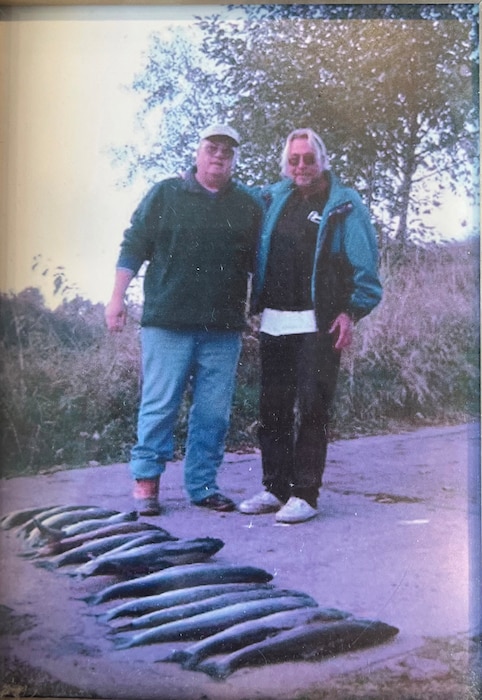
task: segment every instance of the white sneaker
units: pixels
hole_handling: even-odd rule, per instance
[[[264,491],[257,494],[251,498],[240,503],[238,507],[239,512],[246,514],[262,514],[274,512],[279,510],[283,504],[277,497],[268,491]]]
[[[292,496],[282,508],[277,513],[275,517],[277,522],[288,523],[294,523],[303,522],[312,518],[318,514],[317,510],[309,505],[306,501],[300,498]]]

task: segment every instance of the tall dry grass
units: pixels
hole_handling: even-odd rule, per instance
[[[396,251],[387,255],[381,265],[384,295],[381,305],[359,323],[352,348],[344,355],[334,415],[335,429],[342,434],[391,430],[398,425],[416,425],[468,420],[479,413],[479,380],[478,245],[473,242],[467,244],[457,244],[424,248],[412,247],[398,260]]]
[[[38,290],[31,289],[14,296],[3,295],[0,300],[1,384],[0,412],[2,475],[7,476],[38,472],[43,469],[127,460],[134,439],[140,384],[138,328],[138,310],[132,309],[127,330],[119,335],[111,336],[104,329],[103,307],[78,298],[53,311],[46,308]],[[479,416],[479,395],[478,245],[462,244],[405,251],[401,257],[395,250],[385,250],[381,269],[384,286],[384,300],[372,314],[358,324],[353,347],[343,357],[333,419],[333,436],[340,437],[379,433],[415,425],[467,421]],[[244,336],[227,449],[249,449],[256,446],[259,364],[256,318]],[[178,455],[182,450],[187,429],[190,393],[186,393],[177,427]]]

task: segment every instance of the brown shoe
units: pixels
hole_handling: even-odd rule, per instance
[[[229,512],[235,510],[235,504],[232,500],[220,493],[216,493],[211,495],[200,501],[193,502],[193,504],[197,506],[202,507],[221,512]]]
[[[158,500],[159,486],[159,477],[151,479],[137,479],[134,486],[134,490],[133,494],[136,505],[136,509],[140,515],[147,516],[152,516],[159,515],[161,511]]]
[[[139,515],[144,516],[155,516],[160,515],[161,511],[160,505],[157,499],[147,498],[149,499],[136,499],[136,508]]]

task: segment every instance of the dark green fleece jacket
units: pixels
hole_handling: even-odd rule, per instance
[[[248,273],[253,269],[256,246],[260,228],[261,209],[254,195],[238,182],[232,181],[220,192],[212,195],[196,181],[193,170],[186,178],[171,178],[160,182],[151,189],[133,214],[130,227],[125,231],[117,266],[137,273],[144,261],[149,261],[144,281],[144,304],[141,325],[182,329],[242,330],[245,324]]]

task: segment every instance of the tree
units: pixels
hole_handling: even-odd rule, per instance
[[[161,115],[161,136],[142,153],[132,148],[122,154],[131,164],[149,171],[154,163],[168,163],[171,172],[189,165],[199,129],[213,118],[231,121],[243,133],[243,151],[238,173],[247,184],[268,182],[279,178],[279,157],[284,139],[292,127],[311,126],[325,138],[336,172],[361,192],[376,218],[384,238],[391,236],[404,244],[412,234],[422,231],[420,217],[426,208],[438,204],[449,174],[452,185],[463,180],[471,187],[470,173],[476,158],[477,113],[473,90],[475,18],[458,7],[410,6],[403,11],[396,6],[362,6],[274,6],[248,6],[246,19],[222,19],[217,15],[197,21],[196,42],[176,32],[170,44],[153,37],[144,71],[134,82],[133,89],[145,95],[140,117],[146,125],[150,115]]]
[[[268,153],[265,164],[255,163],[256,169],[267,180],[273,179],[273,151],[279,153],[281,140],[293,126],[310,125],[324,135],[338,171],[360,190],[376,214],[398,224],[391,232],[402,243],[409,238],[408,223],[412,218],[412,228],[421,210],[427,203],[419,184],[430,177],[432,181],[427,193],[435,205],[440,199],[442,175],[449,172],[454,182],[464,178],[469,183],[470,168],[473,163],[476,116],[472,80],[470,23],[451,20],[343,20],[294,18],[288,19],[253,20],[241,31],[233,24],[211,20],[204,21],[204,52],[230,66],[225,75],[224,90],[231,91],[237,86],[239,96],[230,112],[231,119],[244,127],[252,153]],[[254,170],[249,152],[245,170]]]
[[[113,148],[111,152],[114,164],[124,167],[123,184],[131,182],[141,173],[148,182],[153,182],[163,177],[183,171],[192,164],[192,155],[197,144],[199,131],[210,121],[216,119],[223,111],[225,99],[216,89],[216,81],[222,79],[221,69],[214,66],[201,52],[195,25],[189,34],[178,28],[171,29],[165,37],[152,32],[145,56],[145,65],[135,77],[130,88],[140,96],[141,104],[137,117],[137,125],[142,136],[138,141]]]

